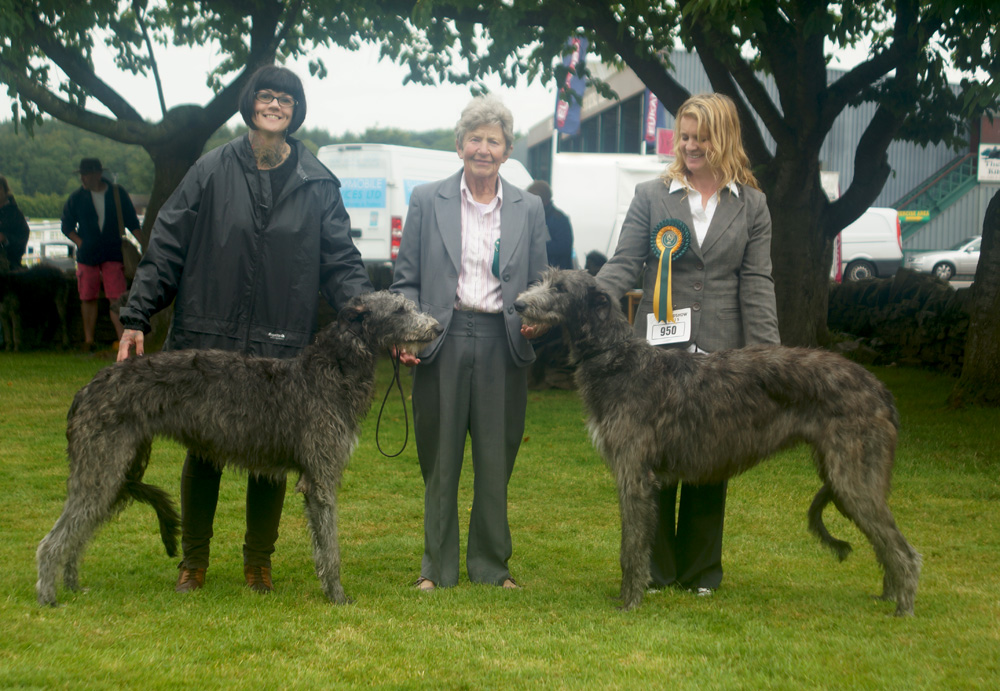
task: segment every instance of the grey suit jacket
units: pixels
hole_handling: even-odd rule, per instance
[[[692,342],[707,353],[754,343],[780,343],[770,257],[771,224],[765,196],[756,189],[740,185],[738,198],[727,189],[720,190],[720,199],[702,246],[697,241],[688,199],[684,190],[669,192],[669,183],[657,179],[639,184],[624,222],[615,254],[598,274],[597,281],[617,299],[634,286],[641,270],[647,268],[642,284],[643,294],[635,319],[635,332],[645,337],[647,316],[652,309],[658,259],[652,250],[651,235],[667,219],[680,219],[691,231],[691,245],[683,256],[674,261],[672,272],[673,309],[692,308]]]
[[[417,304],[421,310],[434,316],[444,329],[444,333],[417,355],[424,361],[431,363],[450,327],[455,306],[461,260],[461,210],[460,183],[463,170],[443,180],[418,186],[412,190],[391,290],[400,292]],[[521,321],[513,307],[515,299],[546,267],[546,227],[541,199],[525,192],[501,178],[503,189],[500,237],[500,276],[504,315],[511,355],[518,365],[525,366],[534,360],[534,349],[520,333]]]

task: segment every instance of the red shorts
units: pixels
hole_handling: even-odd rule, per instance
[[[99,298],[102,280],[105,296],[111,301],[118,299],[126,290],[126,281],[122,262],[109,261],[96,266],[81,264],[77,264],[77,278],[80,301],[91,301]]]

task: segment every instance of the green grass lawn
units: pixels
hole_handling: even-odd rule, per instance
[[[261,597],[243,587],[241,554],[245,481],[233,471],[225,474],[206,588],[186,596],[173,593],[177,560],[165,556],[151,508],[134,504],[104,527],[90,545],[81,567],[81,593],[58,589],[62,607],[40,609],[34,598],[34,549],[59,515],[65,495],[65,415],[74,392],[109,360],[70,354],[0,354],[0,522],[3,575],[0,585],[0,688],[318,688],[340,686],[467,688],[778,688],[979,689],[1000,687],[1000,414],[994,410],[950,411],[943,406],[953,380],[923,371],[882,367],[874,371],[896,395],[903,423],[890,504],[904,533],[924,558],[914,618],[893,618],[894,604],[873,601],[882,579],[869,544],[831,505],[825,514],[830,531],[856,547],[849,560],[839,564],[806,530],[806,511],[819,484],[806,447],[786,452],[729,484],[723,586],[711,599],[670,591],[648,597],[640,609],[622,614],[613,599],[620,585],[618,504],[610,475],[588,441],[580,402],[574,391],[531,392],[526,435],[510,487],[510,518],[515,545],[510,569],[524,588],[515,592],[461,582],[456,588],[422,594],[413,589],[422,550],[422,486],[413,439],[399,458],[384,458],[375,450],[375,418],[391,370],[380,366],[379,395],[338,495],[344,588],[355,603],[341,608],[326,602],[314,572],[300,497],[289,491],[274,563],[275,594]],[[157,442],[147,479],[177,497],[183,450],[169,441]],[[380,441],[387,452],[397,450],[404,436],[399,397],[390,397]],[[468,462],[459,505],[471,503],[471,466]]]

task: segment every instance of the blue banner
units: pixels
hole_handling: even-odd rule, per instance
[[[585,65],[588,42],[586,38],[580,37],[575,37],[568,40],[568,44],[574,46],[574,52],[564,57],[563,64],[570,70],[566,75],[565,80],[557,92],[556,110],[554,120],[554,126],[560,132],[573,135],[579,133],[580,125],[581,100],[586,86],[586,80],[578,75]],[[565,88],[573,92],[579,97],[568,101],[560,99],[561,93]]]

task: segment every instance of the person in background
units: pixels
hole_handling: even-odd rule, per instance
[[[563,269],[573,269],[573,233],[570,220],[567,215],[555,206],[552,201],[552,190],[548,183],[537,179],[528,187],[527,191],[540,197],[545,211],[545,220],[549,236],[546,246],[548,265]]]
[[[84,347],[91,350],[95,348],[95,334],[98,315],[98,301],[102,285],[107,300],[115,302],[127,289],[121,245],[122,239],[121,224],[135,235],[141,224],[126,190],[104,178],[102,164],[98,158],[83,158],[77,171],[83,185],[69,196],[62,213],[62,231],[77,247],[77,279],[84,333]],[[110,314],[118,339],[122,334],[122,324],[113,309]],[[119,207],[122,219],[119,224]]]
[[[615,253],[597,275],[597,282],[617,300],[634,285],[644,268],[643,296],[635,321],[636,334],[655,341],[653,308],[660,256],[654,247],[665,233],[690,244],[672,263],[672,309],[678,326],[687,321],[688,338],[660,345],[703,353],[761,343],[780,343],[770,255],[771,223],[766,199],[751,171],[742,145],[738,113],[732,100],[722,94],[704,94],[690,97],[677,111],[675,128],[676,158],[661,178],[637,185],[635,196],[627,213]],[[683,485],[675,527],[676,485],[663,487],[659,495],[659,516],[651,562],[652,586],[656,589],[672,584],[707,596],[720,586],[723,573],[721,561],[726,482],[703,486]],[[667,269],[663,268],[659,295],[665,299]]]
[[[9,183],[4,176],[0,174],[0,252],[6,260],[6,270],[13,270],[21,267],[21,262],[26,249],[30,233],[29,227],[23,214],[18,207],[11,191]]]
[[[552,388],[567,389],[576,388],[573,376],[575,368],[569,364],[569,352],[563,340],[561,327],[555,327],[543,333],[532,341],[536,357],[530,368],[529,375],[529,388],[535,390]],[[548,236],[546,247],[548,265],[562,269],[573,269],[573,234],[569,217],[552,203],[552,190],[547,182],[540,180],[536,180],[528,186],[527,191],[539,197],[543,205]]]
[[[400,352],[401,362],[415,367],[413,386],[414,428],[420,467],[425,484],[424,549],[417,587],[424,590],[457,585],[459,570],[458,488],[467,436],[471,436],[474,488],[469,529],[466,563],[469,581],[517,589],[508,567],[512,544],[507,512],[507,488],[524,431],[527,396],[527,368],[535,356],[513,306],[516,296],[538,277],[546,265],[544,212],[540,200],[507,182],[498,173],[513,147],[513,117],[495,96],[477,97],[464,109],[456,127],[456,148],[464,167],[446,179],[416,187],[411,196],[392,287],[437,319],[444,333],[418,354]]]
[[[354,296],[373,290],[360,254],[349,237],[350,222],[340,194],[339,182],[302,143],[291,137],[306,118],[306,100],[300,79],[288,69],[267,64],[252,74],[240,97],[239,110],[250,132],[206,154],[196,162],[161,209],[152,229],[150,244],[138,268],[128,302],[120,314],[125,327],[117,359],[128,359],[132,347],[142,356],[151,316],[174,301],[174,314],[165,349],[214,348],[267,357],[292,358],[309,344],[316,330],[319,293],[338,311]],[[203,587],[210,556],[210,546],[222,472],[211,457],[188,451],[181,480],[182,556],[175,591],[188,592]],[[286,488],[285,480],[250,475],[247,481],[246,528],[243,550],[245,584],[261,594],[273,591],[271,565]]]

